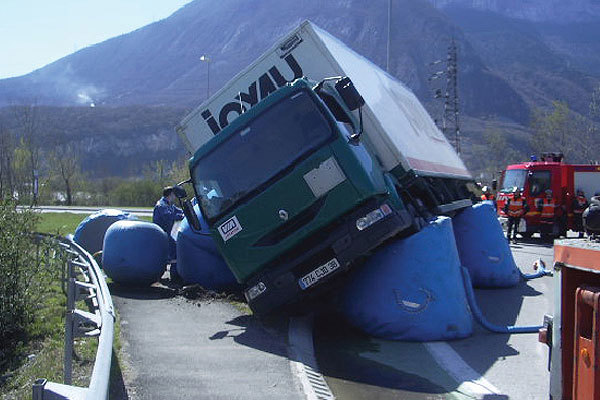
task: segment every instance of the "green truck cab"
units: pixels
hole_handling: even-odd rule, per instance
[[[340,82],[353,89],[349,80],[339,78],[335,84],[328,80],[317,84],[302,78],[279,89],[241,115],[199,149],[190,161],[190,173],[200,210],[223,257],[239,282],[246,286],[245,295],[252,309],[258,313],[263,313],[300,300],[306,295],[318,294],[332,278],[348,270],[356,260],[389,238],[414,226],[414,219],[396,190],[393,176],[382,169],[361,132],[361,122],[356,120],[340,93]]]

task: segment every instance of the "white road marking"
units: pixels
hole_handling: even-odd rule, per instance
[[[469,366],[451,346],[445,342],[429,342],[424,344],[425,347],[434,358],[439,365],[454,379],[459,383],[458,391],[462,392],[471,393],[478,397],[488,395],[501,394],[502,392]]]
[[[313,326],[313,317],[312,316],[302,317],[290,318],[288,336],[290,366],[293,374],[298,380],[307,400],[334,400],[335,397],[328,386],[325,380],[319,371],[314,353],[312,330]]]

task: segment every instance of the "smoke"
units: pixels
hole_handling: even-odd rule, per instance
[[[104,90],[98,87],[87,80],[84,72],[75,70],[70,63],[59,65],[62,63],[56,63],[45,68],[32,76],[32,80],[40,82],[47,81],[52,86],[52,92],[60,97],[62,101],[68,104],[86,105],[94,108],[98,102],[104,97]]]
[[[81,91],[77,94],[78,102],[78,103],[83,104],[89,104],[90,107],[95,107],[95,103],[91,96],[85,91]]]

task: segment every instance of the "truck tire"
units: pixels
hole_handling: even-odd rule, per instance
[[[412,222],[410,227],[408,229],[408,234],[410,235],[418,232],[428,224],[423,217],[418,213],[416,209],[412,204],[408,203],[406,208],[412,218]]]
[[[549,233],[541,233],[541,238],[543,242],[552,243],[554,239],[554,235],[553,235]]]

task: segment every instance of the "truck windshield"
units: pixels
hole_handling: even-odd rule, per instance
[[[200,159],[192,169],[192,176],[200,204],[206,217],[212,219],[219,216],[243,199],[261,189],[261,186],[304,156],[315,150],[331,137],[332,131],[327,119],[306,91],[300,91],[280,101],[259,115],[246,125],[237,131]]]
[[[512,170],[507,170],[504,176],[502,188],[499,190],[502,192],[510,192],[515,186],[521,190],[524,188],[526,179],[528,172],[524,169],[516,169]]]
[[[551,171],[535,171],[529,176],[530,193],[532,196],[536,196],[540,194],[543,194],[546,190],[551,188]]]

